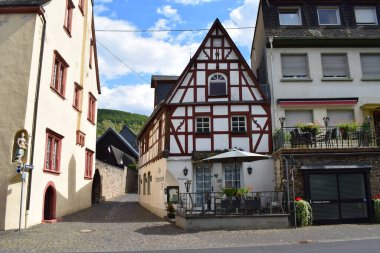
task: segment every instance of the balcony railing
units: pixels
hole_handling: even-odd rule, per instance
[[[178,202],[176,208],[177,213],[184,215],[252,215],[275,214],[283,214],[287,213],[287,206],[284,192],[276,191],[272,191],[268,192],[252,192],[248,193],[243,196],[224,196],[223,193],[218,192],[196,193],[180,193]]]
[[[283,127],[274,134],[273,142],[274,140],[274,151],[278,150],[281,148],[332,148],[355,147],[380,147],[380,127],[359,127],[354,130],[346,131],[341,130],[337,127],[332,126],[327,128],[321,128],[316,131],[301,131],[300,129],[293,127]]]

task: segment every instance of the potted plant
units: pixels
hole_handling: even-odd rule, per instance
[[[351,132],[355,132],[357,130],[358,126],[358,124],[354,122],[350,123],[348,123],[338,124],[337,126],[339,129],[342,135],[343,140],[348,138],[348,133]]]
[[[300,129],[303,132],[308,132],[315,136],[320,133],[320,125],[319,125],[315,123],[301,123],[296,125],[296,127]]]
[[[378,194],[374,196],[373,203],[374,208],[375,220],[376,223],[380,223],[380,194]]]
[[[172,202],[168,202],[167,205],[167,209],[166,207],[167,213],[167,217],[170,219],[174,219],[175,217],[175,210],[174,206]]]
[[[295,198],[296,216],[296,221],[298,226],[304,226],[311,225],[312,223],[312,209],[309,203],[301,198],[302,197],[297,197]]]

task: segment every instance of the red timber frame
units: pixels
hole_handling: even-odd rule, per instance
[[[176,85],[166,99],[163,104],[159,105],[142,131],[138,138],[140,142],[140,157],[145,158],[139,162],[141,166],[160,158],[166,149],[169,156],[191,156],[193,151],[198,151],[195,139],[210,138],[210,152],[218,151],[215,145],[214,134],[223,134],[228,137],[228,143],[224,143],[226,148],[233,148],[233,137],[246,137],[249,141],[249,152],[260,152],[258,148],[265,135],[267,135],[267,150],[260,153],[270,153],[272,149],[270,104],[259,86],[257,81],[250,68],[220,22],[216,20],[199,48],[177,81]],[[165,147],[159,151],[157,156],[149,157],[143,157],[156,143],[147,143],[144,139],[152,139],[154,126],[163,113],[165,116]],[[222,73],[227,79],[227,94],[223,96],[209,96],[208,79],[213,73]],[[231,116],[246,116],[246,133],[232,133]],[[198,116],[210,117],[210,133],[196,133],[196,120]],[[213,120],[222,118],[226,119],[228,126],[224,126],[222,131],[215,129]],[[226,109],[223,113],[214,111],[214,106],[222,106]],[[203,71],[204,81],[197,80],[197,71]],[[196,111],[196,107],[208,107],[207,112]],[[177,144],[178,150],[169,150],[173,141]],[[215,47],[213,42],[214,38],[219,40]],[[253,111],[253,107],[260,107],[260,110]],[[239,110],[237,106],[243,106],[244,110]],[[180,112],[175,113],[178,108],[182,108]],[[233,70],[234,78],[230,77]],[[254,142],[253,135],[257,135]],[[197,94],[202,91],[205,94]],[[193,146],[191,148],[190,140]]]

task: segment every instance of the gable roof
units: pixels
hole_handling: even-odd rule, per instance
[[[119,140],[129,148],[132,153],[138,157],[139,156],[138,152],[123,136],[118,133],[113,129],[112,128],[108,128],[107,131],[104,132],[102,136],[98,138],[96,143],[98,144],[101,140],[105,138],[106,135],[110,133],[111,134],[115,135]]]
[[[173,97],[189,71],[194,64],[194,62],[199,56],[202,50],[205,46],[208,40],[211,36],[215,29],[219,29],[225,37],[233,49],[234,52],[244,65],[248,74],[256,85],[255,87],[263,98],[265,102],[269,103],[265,93],[261,89],[261,88],[258,84],[258,80],[254,75],[249,65],[248,65],[240,51],[219,20],[220,19],[216,19],[196,52],[190,60],[188,64],[178,79],[176,84],[171,93],[166,99],[163,103],[168,103]]]
[[[118,165],[127,165],[131,163],[136,163],[136,159],[130,156],[124,152],[117,148],[112,145],[110,146],[116,162],[117,162]]]
[[[50,0],[0,0],[0,6],[30,6],[41,5],[47,2],[52,1]]]

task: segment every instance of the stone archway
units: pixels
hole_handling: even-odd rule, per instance
[[[92,185],[92,192],[91,203],[94,204],[99,203],[101,198],[102,193],[102,189],[101,180],[100,174],[98,169],[96,169],[94,175]]]
[[[55,219],[56,213],[56,191],[55,187],[53,183],[49,183],[46,188],[45,190],[44,197],[43,219],[43,221],[50,221]]]

